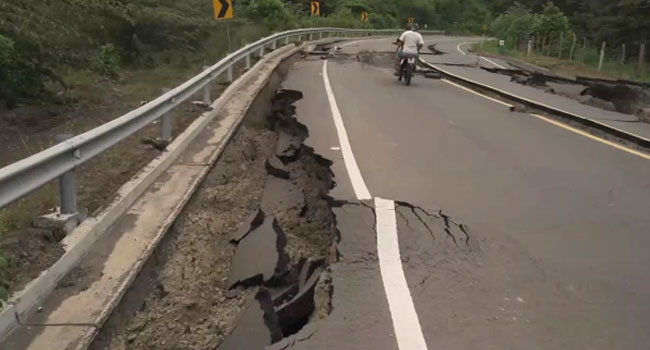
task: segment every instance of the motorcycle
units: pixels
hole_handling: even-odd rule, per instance
[[[416,55],[408,55],[401,59],[400,66],[399,81],[403,81],[405,85],[410,86],[413,75],[416,70]]]

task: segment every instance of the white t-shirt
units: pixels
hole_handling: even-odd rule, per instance
[[[422,35],[414,31],[410,30],[404,32],[399,39],[403,44],[403,53],[416,54],[418,53],[418,45],[424,45],[424,43]]]

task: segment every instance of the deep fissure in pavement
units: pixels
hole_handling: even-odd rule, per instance
[[[432,54],[437,55],[443,55],[447,53],[442,51],[441,51],[436,48],[437,44],[431,44],[430,46],[429,44],[427,48],[431,51]]]
[[[505,69],[480,67],[484,70],[494,73],[510,76],[512,82],[540,89],[548,93],[562,96],[576,100],[583,104],[606,110],[619,112],[619,113],[636,115],[641,121],[650,122],[650,95],[647,85],[637,84],[631,82],[597,79],[582,77],[571,79],[551,74],[520,69]],[[618,120],[628,122],[630,120]]]
[[[294,102],[303,97],[299,91],[279,90],[263,104],[266,112],[249,113],[220,158],[176,221],[96,338],[90,349],[142,349],[161,348],[202,349],[263,348],[293,335],[301,339],[305,338],[303,327],[330,314],[333,289],[328,266],[339,257],[336,246],[339,236],[328,192],[335,185],[330,161],[320,156],[303,143],[308,134],[307,128],[296,120]],[[254,120],[261,113],[263,120]]]

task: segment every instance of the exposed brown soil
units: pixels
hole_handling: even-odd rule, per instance
[[[63,247],[56,243],[48,230],[29,228],[18,234],[11,235],[4,238],[0,245],[0,251],[3,251],[5,256],[9,260],[9,265],[6,271],[6,282],[10,293],[22,289],[25,285],[58,260],[63,255],[64,251]]]

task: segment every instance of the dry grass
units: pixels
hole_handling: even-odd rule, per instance
[[[617,79],[625,79],[646,82],[650,82],[650,71],[646,71],[644,75],[639,76],[636,71],[636,64],[629,64],[623,65],[618,62],[609,61],[605,60],[601,71],[597,70],[598,62],[597,53],[592,52],[588,52],[584,54],[576,51],[575,60],[571,61],[559,58],[533,54],[529,57],[522,51],[516,51],[508,48],[504,53],[507,56],[548,69],[559,75],[568,77],[583,76],[596,78]],[[485,42],[482,50],[477,43],[473,48],[476,52],[480,52],[491,55],[498,55],[498,49],[496,41]]]

